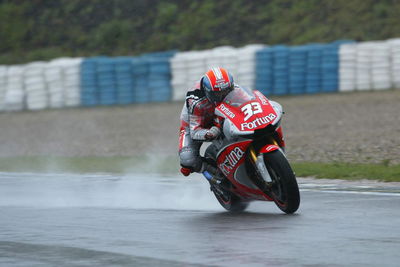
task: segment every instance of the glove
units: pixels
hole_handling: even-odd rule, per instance
[[[221,132],[219,128],[215,126],[212,126],[207,132],[205,136],[206,140],[212,140],[216,138],[220,135]]]

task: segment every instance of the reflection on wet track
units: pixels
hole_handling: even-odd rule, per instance
[[[176,176],[158,175],[127,175],[123,176],[105,175],[27,174],[0,173],[0,266],[218,266],[299,266],[303,265],[328,266],[398,266],[400,246],[400,188],[395,185],[372,183],[368,184],[356,182],[350,183],[299,179],[302,200],[299,211],[293,215],[284,215],[272,202],[253,202],[247,212],[234,214],[225,212],[211,194],[205,180],[195,175],[189,179]]]

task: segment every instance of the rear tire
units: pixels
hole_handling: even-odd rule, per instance
[[[248,207],[249,203],[242,200],[237,196],[229,192],[225,192],[224,195],[222,195],[212,190],[219,203],[220,203],[222,207],[231,212],[239,212],[243,211]]]
[[[275,203],[279,209],[288,214],[292,214],[299,208],[300,202],[300,195],[298,186],[295,175],[290,166],[286,158],[281,151],[277,150],[272,152],[264,154],[264,162],[267,169],[271,177],[272,181],[269,191]]]

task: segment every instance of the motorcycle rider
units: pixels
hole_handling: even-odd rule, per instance
[[[207,71],[200,81],[196,83],[194,87],[188,90],[183,108],[180,116],[181,120],[179,139],[179,152],[181,169],[181,173],[186,176],[193,172],[204,173],[202,172],[207,171],[217,179],[217,169],[203,160],[199,153],[202,143],[206,141],[211,141],[219,136],[221,131],[218,125],[218,118],[214,114],[215,107],[235,88],[233,77],[225,68],[215,67]]]
[[[186,176],[193,172],[203,173],[206,171],[213,176],[210,182],[221,182],[224,176],[220,173],[218,169],[206,162],[200,155],[200,148],[203,142],[213,140],[219,136],[221,132],[220,127],[221,122],[219,117],[215,116],[214,111],[216,106],[223,101],[226,96],[233,90],[240,87],[234,84],[233,76],[225,69],[220,67],[216,67],[208,70],[194,87],[188,90],[183,108],[180,117],[181,121],[179,139],[179,152],[181,169],[181,173]],[[284,149],[284,144],[281,127],[278,128],[275,138],[280,146]]]

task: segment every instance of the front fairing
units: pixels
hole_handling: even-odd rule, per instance
[[[216,108],[216,114],[225,118],[223,128],[224,133],[228,138],[232,138],[235,136],[241,136],[253,134],[255,130],[262,129],[271,124],[275,125],[278,124],[281,118],[282,111],[280,105],[275,102],[278,105],[272,105],[270,101],[261,93],[257,91],[253,92],[242,88],[235,88]]]

